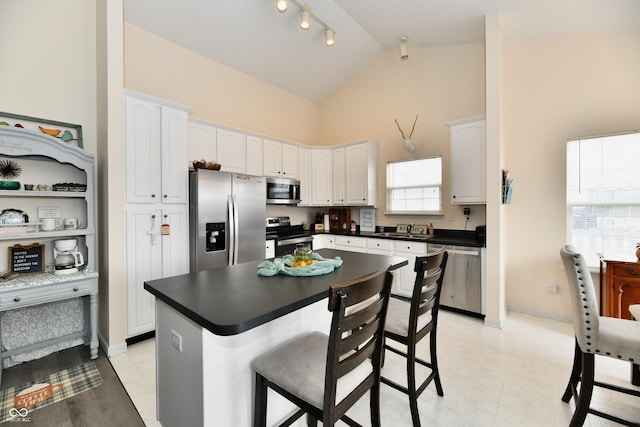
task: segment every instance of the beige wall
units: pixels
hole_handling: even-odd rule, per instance
[[[291,94],[271,85],[169,42],[132,25],[125,24],[125,88],[191,106],[191,116],[255,132],[309,145],[316,145],[319,134],[318,105]]]
[[[0,111],[78,124],[83,126],[84,144],[87,152],[96,155],[96,104],[95,3],[81,0],[65,0],[53,2],[45,2],[33,0],[1,0],[0,8]]]
[[[507,42],[505,48],[505,165],[511,172],[516,181],[511,205],[507,206],[507,262],[506,267],[507,301],[510,307],[543,313],[570,314],[564,274],[559,256],[559,248],[566,243],[565,222],[565,145],[569,138],[614,132],[640,128],[640,34],[623,36],[593,37]],[[556,295],[545,294],[547,283],[558,283],[561,291]]]
[[[367,138],[377,141],[380,147],[378,175],[379,225],[393,225],[409,221],[418,223],[433,222],[435,228],[464,229],[465,221],[461,207],[450,205],[450,185],[449,128],[446,123],[450,121],[483,114],[485,110],[484,44],[463,45],[427,48],[411,48],[409,61],[400,61],[397,49],[387,51],[329,97],[320,105],[322,144],[331,145]],[[433,155],[443,155],[443,211],[455,213],[455,222],[450,222],[444,217],[397,217],[385,216],[385,166],[387,161],[423,157]],[[419,117],[411,140],[417,147],[413,154],[404,149],[402,136],[394,121],[396,118],[406,137],[410,132],[417,113]],[[471,230],[485,222],[485,206],[474,206],[467,229]]]

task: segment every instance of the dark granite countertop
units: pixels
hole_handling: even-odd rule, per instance
[[[328,290],[331,285],[356,279],[391,266],[395,269],[407,265],[408,261],[401,257],[366,254],[329,249],[324,249],[316,251],[324,258],[334,258],[339,255],[343,261],[343,265],[330,274],[310,277],[297,277],[280,275],[272,277],[257,276],[258,264],[263,261],[257,261],[145,282],[144,289],[188,318],[216,335],[227,336],[241,333],[328,297]]]
[[[388,239],[408,241],[423,242],[434,244],[457,246],[478,247],[485,247],[485,243],[476,240],[474,231],[448,230],[436,230],[434,237],[428,237],[423,239],[419,238],[405,238],[397,236],[386,236],[373,232],[361,232],[339,231],[319,232],[311,233],[314,234],[323,234],[340,235],[357,236],[362,237]]]

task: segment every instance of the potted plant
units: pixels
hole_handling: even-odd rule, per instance
[[[3,180],[0,180],[0,190],[18,190],[20,187],[20,182],[11,179],[16,178],[21,175],[22,169],[18,163],[13,160],[9,159],[4,160],[0,160],[0,176]]]

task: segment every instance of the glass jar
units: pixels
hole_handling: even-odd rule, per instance
[[[312,264],[312,252],[310,246],[302,243],[297,245],[295,250],[293,254],[294,258],[293,267],[307,267]]]

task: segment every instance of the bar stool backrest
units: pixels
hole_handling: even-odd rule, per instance
[[[560,252],[569,284],[569,292],[572,310],[572,319],[575,336],[578,343],[583,352],[592,353],[596,351],[594,346],[597,341],[599,330],[599,313],[597,300],[593,283],[588,267],[584,258],[572,245],[567,245],[562,248]]]
[[[329,310],[333,312],[332,323],[329,339],[325,380],[325,410],[330,407],[339,414],[343,413],[379,381],[385,320],[393,276],[387,269],[354,281],[332,286],[330,290]],[[371,372],[336,406],[336,392],[338,380],[370,360]]]

